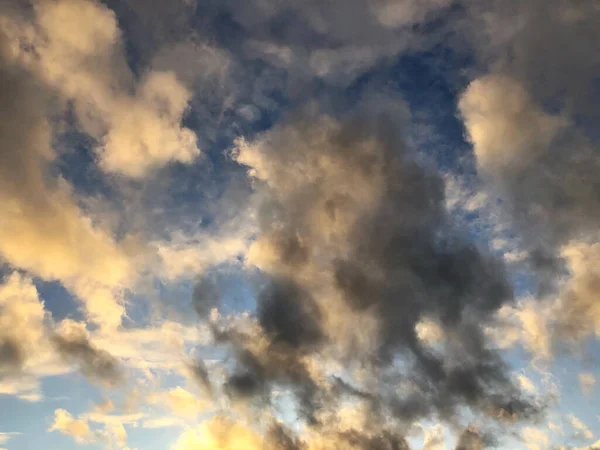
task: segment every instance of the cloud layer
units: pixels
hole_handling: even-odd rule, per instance
[[[595,364],[600,333],[599,137],[598,132],[600,9],[595,1],[351,0],[312,1],[270,0],[172,1],[32,0],[0,7],[0,403],[9,395],[26,404],[57,402],[41,420],[53,446],[86,445],[124,450],[139,447],[137,428],[171,438],[155,444],[171,449],[357,450],[527,448],[594,448],[593,416],[587,408],[597,394]],[[31,446],[24,428],[0,432],[0,444]],[[46,393],[77,382],[82,394],[48,398]],[[578,411],[563,411],[560,395],[581,401]]]

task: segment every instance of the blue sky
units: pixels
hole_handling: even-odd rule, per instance
[[[599,147],[597,132],[600,66],[600,10],[595,1],[399,0],[307,2],[260,0],[145,2],[138,0],[30,0],[0,7],[0,409],[0,449],[108,449],[417,450],[529,449],[592,450],[600,446],[598,370],[600,328]]]

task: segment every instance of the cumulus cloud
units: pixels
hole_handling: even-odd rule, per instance
[[[597,117],[598,9],[592,0],[568,4],[559,0],[494,1],[396,0],[305,2],[264,0],[180,1],[150,5],[138,0],[105,3],[98,0],[33,0],[30,7],[0,5],[0,150],[0,258],[11,273],[0,287],[0,393],[41,401],[40,378],[77,369],[101,387],[128,386],[122,406],[112,402],[76,416],[57,408],[50,429],[83,442],[126,449],[129,427],[185,429],[172,449],[200,448],[286,450],[404,450],[422,423],[441,423],[423,433],[424,450],[444,449],[451,429],[456,431],[456,450],[475,450],[496,445],[496,436],[520,439],[532,450],[550,447],[549,433],[525,423],[545,406],[547,378],[537,385],[521,371],[514,373],[501,352],[519,343],[538,363],[551,364],[556,351],[598,336],[598,196]],[[420,71],[435,73],[426,85],[456,104],[472,156],[459,141],[456,152],[441,153],[455,142],[424,148],[406,132],[413,120],[395,90]],[[59,176],[64,162],[63,132],[85,134],[86,155],[89,164],[104,198],[85,198],[87,174],[71,183]],[[60,282],[83,306],[83,317],[52,320],[29,277]],[[574,415],[568,418],[579,438],[593,439],[592,430]],[[108,218],[94,209],[95,202],[120,203]],[[580,373],[582,392],[592,392],[596,375]],[[162,300],[170,288],[176,290],[172,304]],[[220,361],[207,367],[202,360],[208,354]],[[231,305],[231,292],[244,303]]]
[[[488,416],[489,420],[516,420],[534,413],[536,409],[511,380],[500,357],[486,339],[481,326],[512,298],[501,263],[461,240],[445,217],[442,179],[416,163],[399,134],[398,122],[407,116],[401,103],[366,99],[359,112],[339,120],[308,110],[250,142],[239,140],[233,154],[236,161],[246,166],[256,188],[266,199],[258,218],[260,232],[248,251],[246,265],[258,267],[268,279],[258,294],[256,317],[244,321],[219,316],[212,321],[216,342],[229,345],[237,363],[224,388],[230,397],[269,402],[276,386],[291,390],[299,416],[310,428],[323,431],[322,439],[359,448],[405,448],[403,435],[389,429],[387,421],[405,425],[433,415],[449,418],[463,405]],[[366,403],[370,413],[369,425],[362,429],[343,430],[324,419],[342,407],[344,397]],[[443,345],[434,353],[426,341],[437,342],[443,337]],[[337,365],[351,368],[342,377]],[[404,378],[404,388],[397,388],[395,383]],[[393,363],[402,358],[404,370]],[[371,380],[382,379],[376,387]]]
[[[182,434],[172,448],[172,450],[191,450],[199,448],[230,450],[242,448],[250,450],[255,450],[263,449],[263,441],[260,435],[255,431],[240,423],[234,422],[227,418],[220,416],[214,416],[213,418],[204,422],[198,427],[189,429]]]
[[[550,445],[550,441],[546,433],[542,430],[538,428],[532,427],[525,427],[522,431],[522,437],[524,442],[528,449],[533,450],[541,450],[546,449]]]
[[[472,142],[478,165],[485,172],[506,176],[534,162],[539,154],[543,152],[565,125],[564,119],[546,113],[534,103],[527,91],[515,81],[503,75],[490,75],[471,82],[459,101],[459,109],[464,119],[469,138]]]
[[[444,430],[442,426],[438,425],[426,431],[422,450],[443,450],[446,448],[445,441]]]
[[[62,180],[48,181],[48,165],[56,155],[51,147],[51,129],[44,113],[46,109],[45,95],[38,82],[18,65],[7,49],[10,42],[3,33],[1,40],[4,58],[0,72],[5,89],[0,115],[3,139],[0,151],[2,177],[1,188],[3,218],[0,224],[0,253],[6,262],[46,279],[61,281],[83,301],[91,319],[102,325],[117,326],[125,310],[119,301],[120,290],[133,273],[128,255],[115,241],[109,231],[97,226],[81,209],[69,186]]]
[[[150,172],[171,162],[191,163],[199,154],[195,133],[180,125],[192,94],[171,71],[150,71],[136,81],[127,64],[120,31],[114,12],[94,0],[66,0],[58,2],[36,2],[35,7],[35,36],[17,35],[12,38],[21,41],[21,47],[26,46],[32,50],[17,56],[46,83],[60,92],[67,100],[72,102],[80,127],[98,142],[96,149],[100,167],[109,172],[119,173],[134,178],[141,178]]]
[[[512,217],[512,225],[522,243],[522,257],[534,274],[538,290],[536,295],[547,303],[541,307],[548,332],[542,332],[542,321],[537,319],[536,343],[529,338],[528,347],[536,346],[539,354],[549,356],[551,340],[579,342],[596,334],[594,301],[591,286],[595,277],[591,262],[594,258],[599,207],[597,194],[598,140],[590,128],[598,116],[597,101],[599,92],[595,84],[598,55],[592,49],[600,40],[600,33],[593,25],[600,13],[593,1],[582,1],[575,4],[551,3],[542,15],[537,13],[540,2],[530,0],[510,6],[504,2],[471,3],[467,8],[472,19],[472,36],[487,37],[473,40],[474,47],[489,71],[471,81],[460,97],[458,104],[480,173],[493,180],[505,204],[505,209]],[[572,68],[573,75],[569,77],[561,67]],[[531,326],[534,313],[527,320]]]
[[[95,440],[95,436],[88,424],[87,421],[74,418],[69,412],[63,409],[58,409],[54,411],[54,421],[48,431],[57,431],[65,435],[72,437],[76,442],[81,444],[93,442]]]

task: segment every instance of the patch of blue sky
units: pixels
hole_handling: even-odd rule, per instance
[[[53,320],[57,322],[63,319],[68,318],[78,321],[81,321],[85,319],[82,309],[81,303],[63,287],[61,283],[56,281],[46,281],[39,278],[34,278],[33,282],[38,292],[39,297],[44,303],[45,309],[51,313]]]

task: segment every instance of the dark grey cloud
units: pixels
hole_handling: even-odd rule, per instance
[[[540,108],[545,114],[566,119],[563,129],[551,140],[547,142],[540,155],[532,164],[515,173],[504,173],[508,204],[526,243],[532,251],[553,255],[557,247],[570,239],[587,235],[595,231],[599,219],[598,136],[592,127],[600,116],[598,75],[600,71],[600,56],[596,50],[600,44],[600,31],[595,24],[600,20],[600,12],[594,0],[572,2],[528,0],[518,1],[466,2],[471,28],[463,31],[473,38],[469,41],[478,54],[482,72],[507,76],[519,83],[531,97],[532,107]],[[523,152],[534,152],[534,148],[525,148]],[[532,256],[532,263],[535,267],[537,258]],[[537,130],[541,135],[545,130]]]
[[[197,313],[202,317],[207,317],[209,314],[212,308],[218,306],[219,296],[220,298],[219,289],[216,282],[211,277],[203,277],[195,283],[192,294],[192,304]]]
[[[528,0],[516,1],[466,2],[470,27],[464,29],[475,52],[479,72],[458,103],[472,138],[481,176],[492,181],[489,186],[502,198],[504,211],[510,219],[521,249],[530,256],[527,261],[531,276],[537,286],[536,297],[554,303],[555,313],[548,320],[554,322],[549,333],[557,344],[566,337],[577,341],[592,336],[598,322],[591,306],[599,301],[596,294],[581,287],[598,282],[593,246],[598,240],[598,224],[600,220],[600,138],[595,125],[600,117],[600,83],[600,56],[595,49],[600,45],[600,31],[596,25],[600,18],[597,2],[590,0],[572,2]],[[587,262],[574,266],[573,251],[579,244]],[[502,134],[496,134],[501,124]]]
[[[295,437],[292,432],[280,423],[272,423],[269,427],[265,436],[265,447],[271,450],[301,450],[305,448],[305,444]]]
[[[435,171],[420,165],[402,140],[402,109],[392,102],[375,102],[372,98],[327,129],[329,118],[310,111],[294,115],[288,122],[259,138],[257,149],[240,150],[238,161],[252,163],[260,170],[263,157],[273,171],[256,175],[265,185],[256,185],[269,200],[259,220],[265,241],[256,251],[259,266],[266,263],[267,284],[257,297],[256,331],[246,332],[229,322],[214,327],[218,342],[230,344],[238,367],[225,384],[229,394],[246,397],[265,396],[276,386],[284,386],[297,396],[300,414],[313,428],[328,427],[319,421],[324,411],[335,411],[346,397],[368,404],[374,423],[386,417],[405,424],[424,418],[453,419],[464,406],[487,417],[510,421],[528,418],[539,410],[512,382],[509,369],[482,331],[499,309],[514,299],[502,263],[464,239],[446,219],[443,179]],[[347,317],[369,316],[377,320],[374,351],[366,353],[358,346],[344,355],[344,364],[362,366],[377,387],[362,380],[316,379],[306,360],[318,361],[327,351],[339,352],[364,331],[356,328],[346,338],[328,327],[332,316]],[[406,448],[405,440],[389,435],[364,435],[358,432],[339,436],[358,448]],[[429,316],[439,321],[448,341],[435,350],[419,338],[415,326]],[[399,382],[407,384],[407,391],[398,391]],[[350,188],[345,184],[347,179],[358,180]],[[350,317],[347,327],[358,327]],[[373,195],[364,199],[359,196],[372,191]],[[262,347],[252,344],[267,341]]]
[[[25,352],[15,338],[4,337],[0,337],[0,378],[1,380],[4,376],[13,375],[20,372],[25,361]]]
[[[384,432],[379,435],[372,436],[368,436],[362,433],[352,430],[340,433],[340,444],[343,443],[362,450],[410,450],[409,446],[404,437],[396,435],[390,432]]]
[[[537,100],[551,101],[550,107],[561,107],[581,115],[584,121],[597,119],[599,112],[597,103],[600,93],[596,82],[600,65],[600,57],[595,49],[600,45],[600,32],[596,24],[600,18],[600,11],[595,0],[582,0],[571,2],[531,0],[523,1],[498,1],[484,2],[465,2],[472,20],[463,24],[471,28],[460,30],[470,37],[469,42],[477,52],[482,65],[486,70],[490,65],[495,71],[499,70],[512,76],[524,83]]]
[[[70,333],[65,335],[57,334],[53,335],[51,339],[54,346],[57,351],[66,361],[77,364],[84,375],[91,380],[107,386],[112,387],[120,383],[124,380],[124,376],[122,368],[118,360],[105,350],[100,349],[93,345],[85,335],[80,333]]]
[[[261,326],[270,337],[274,345],[283,345],[300,351],[308,346],[314,346],[324,338],[322,333],[319,308],[308,292],[303,292],[302,288],[287,280],[274,280],[265,290],[259,294],[258,318]],[[289,250],[285,247],[284,251]]]
[[[197,360],[192,363],[188,364],[188,370],[192,377],[197,383],[207,394],[212,395],[213,389],[208,370],[205,364],[202,360]]]
[[[482,450],[486,448],[490,448],[493,444],[493,439],[486,435],[482,435],[475,431],[471,429],[466,429],[461,433],[459,437],[456,445],[455,450]]]

